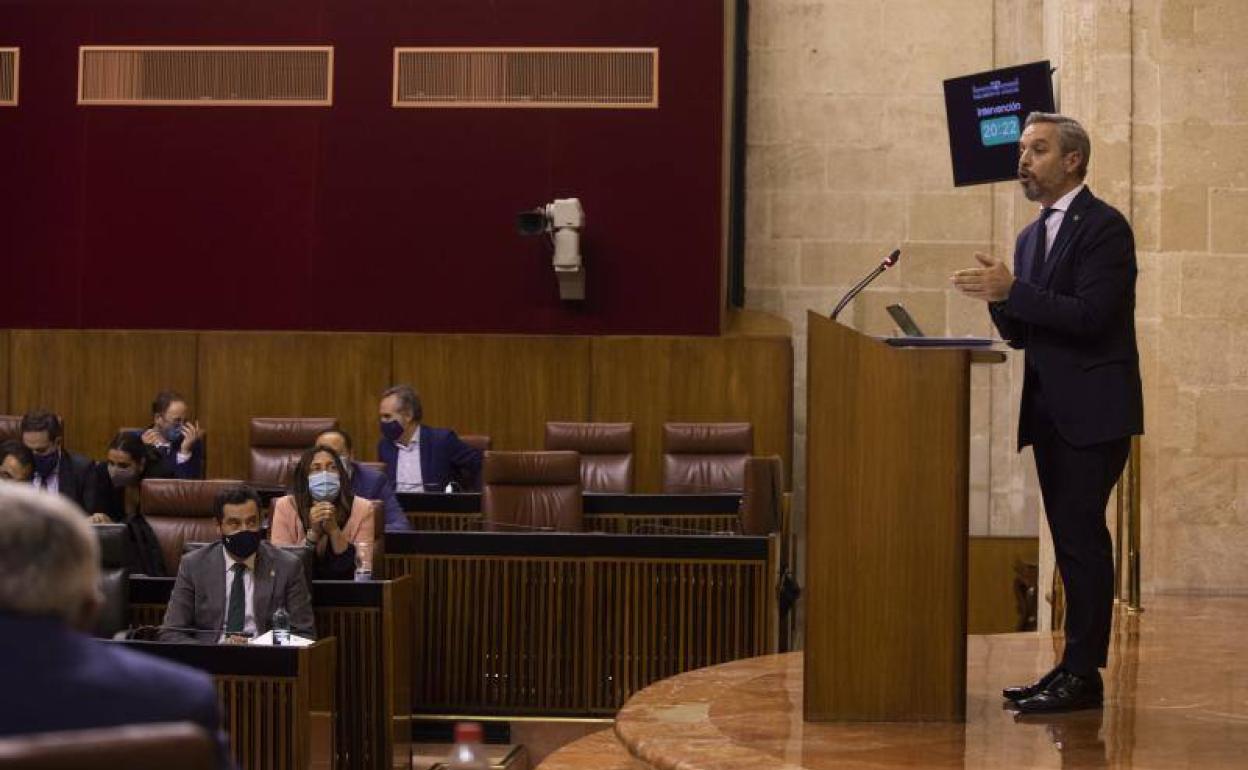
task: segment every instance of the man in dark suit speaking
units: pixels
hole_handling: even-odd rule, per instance
[[[1032,445],[1046,514],[1067,599],[1065,650],[1060,664],[1034,684],[1004,689],[1003,695],[1021,712],[1059,711],[1100,706],[1104,690],[1098,669],[1106,664],[1112,617],[1114,579],[1111,540],[1104,520],[1107,500],[1129,454],[1130,436],[1143,432],[1142,394],[1134,322],[1136,259],[1132,230],[1120,212],[1093,196],[1084,183],[1090,152],[1089,136],[1076,121],[1060,115],[1032,113],[1020,139],[1019,178],[1027,198],[1044,206],[1039,219],[1021,232],[1016,243],[1013,272],[999,259],[976,253],[980,267],[957,271],[953,284],[966,295],[988,302],[993,323],[1012,347],[1026,350],[1018,438],[1019,448]]]
[[[61,497],[25,485],[0,484],[0,668],[6,693],[0,700],[0,736],[119,726],[128,724],[185,721],[196,723],[217,740],[220,766],[231,767],[221,731],[216,692],[208,675],[190,668],[89,638],[82,630],[92,628],[102,600],[97,587],[100,577],[98,544],[84,515]]]

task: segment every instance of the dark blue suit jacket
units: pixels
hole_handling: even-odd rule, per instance
[[[177,453],[183,439],[180,437],[168,447],[148,449],[159,458],[159,470],[149,475],[155,478],[172,478],[196,480],[204,478],[206,465],[206,437],[201,437],[192,448],[188,462],[181,464],[177,464]],[[134,433],[141,437],[141,430]]]
[[[420,425],[420,454],[422,478],[427,491],[442,491],[450,481],[455,481],[464,489],[477,489],[483,453],[461,441],[453,430],[436,428]],[[383,437],[378,443],[378,457],[386,466],[386,475],[392,484],[396,483],[398,449],[396,445]]]
[[[198,724],[219,742],[221,767],[231,766],[223,738],[215,689],[209,676],[200,671],[92,639],[71,629],[57,619],[0,613],[0,670],[5,673],[6,696],[0,699],[0,736],[109,727],[128,724],[186,721]]]
[[[1019,426],[1019,448],[1031,443],[1029,410],[1037,383],[1060,435],[1074,446],[1085,446],[1143,433],[1142,392],[1134,323],[1135,291],[1137,267],[1132,230],[1123,215],[1084,188],[1073,200],[1040,272],[1033,278],[1033,256],[1037,239],[1045,235],[1038,221],[1023,230],[1017,240],[1014,261],[1015,282],[1007,300],[990,305],[992,320],[1011,346],[1026,350],[1026,366]]]
[[[393,485],[386,475],[374,469],[352,462],[352,491],[354,495],[365,499],[382,501],[385,513],[385,531],[411,531],[411,525],[398,503]]]

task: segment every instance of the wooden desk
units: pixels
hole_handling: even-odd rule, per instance
[[[417,716],[610,716],[636,691],[657,680],[695,668],[776,651],[778,622],[775,590],[779,563],[779,536],[656,536],[548,533],[418,532],[387,534],[387,567],[392,575],[409,575],[414,582],[413,625],[416,629],[412,691]]]
[[[232,757],[243,770],[300,770],[345,767],[337,760],[335,683],[336,639],[325,638],[308,647],[261,647],[130,641],[108,642],[204,670],[214,677]]]
[[[591,493],[583,495],[583,518],[585,531],[624,534],[664,534],[733,533],[738,531],[738,513],[741,501],[740,493],[712,494],[602,494]],[[481,493],[402,493],[397,495],[400,505],[415,529],[422,531],[480,531],[485,527],[481,509]]]
[[[396,580],[360,582],[340,581],[313,581],[312,596],[318,634],[337,637],[339,641],[338,691],[341,703],[338,738],[345,760],[343,767],[364,770],[411,769],[412,749],[410,735],[412,648],[412,579],[404,577]]]
[[[391,581],[313,581],[312,597],[318,635],[337,637],[337,691],[338,695],[337,744],[341,769],[384,770],[391,767],[411,768],[410,730],[412,649],[412,579],[403,578]],[[131,625],[159,625],[175,580],[171,578],[131,577]]]

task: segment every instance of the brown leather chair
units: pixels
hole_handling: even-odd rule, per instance
[[[180,770],[214,770],[217,766],[217,749],[212,739],[200,726],[186,722],[127,725],[116,727],[15,736],[0,739],[0,770],[66,770],[70,768],[127,768],[131,770],[165,770],[176,767]]]
[[[583,512],[579,454],[571,451],[548,451],[506,452],[490,451],[485,453],[483,467],[484,489],[482,507],[487,529],[500,532],[511,531],[552,530],[578,533],[583,529]]]
[[[22,417],[19,415],[0,415],[0,443],[10,440],[21,440],[20,424]]]
[[[490,450],[492,446],[492,439],[490,435],[480,434],[464,434],[459,436],[460,440],[466,444],[482,452]]]
[[[119,632],[127,628],[129,619],[129,564],[133,562],[130,553],[133,546],[125,524],[110,523],[91,525],[100,548],[101,570],[99,586],[103,600],[93,633],[96,637],[109,639]]]
[[[752,427],[750,423],[702,423],[670,422],[663,425],[663,489],[665,493],[704,493],[739,492],[744,490],[746,461],[753,451]]]
[[[312,445],[317,435],[327,430],[338,429],[337,418],[314,417],[310,418],[294,418],[253,417],[250,421],[250,478],[255,484],[278,486],[287,486],[301,454]]]
[[[745,463],[744,488],[739,510],[739,526],[741,534],[762,536],[781,530],[784,487],[782,458],[773,455],[769,457],[749,457]]]
[[[582,485],[585,492],[608,493],[631,493],[633,489],[633,466],[634,432],[633,423],[579,422],[546,422],[545,450],[567,450],[579,452],[581,459],[580,469]]]
[[[164,558],[167,574],[176,576],[183,552],[183,545],[188,542],[215,542],[221,538],[215,517],[214,504],[217,493],[244,483],[236,480],[209,480],[147,479],[142,482],[140,497],[140,508],[159,542]]]

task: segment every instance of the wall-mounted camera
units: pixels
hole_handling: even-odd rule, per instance
[[[585,223],[584,211],[578,198],[560,199],[517,215],[516,223],[519,233],[526,235],[548,234],[552,241],[554,250],[552,265],[558,282],[560,298],[564,300],[585,300],[585,269],[579,247],[579,234]]]

